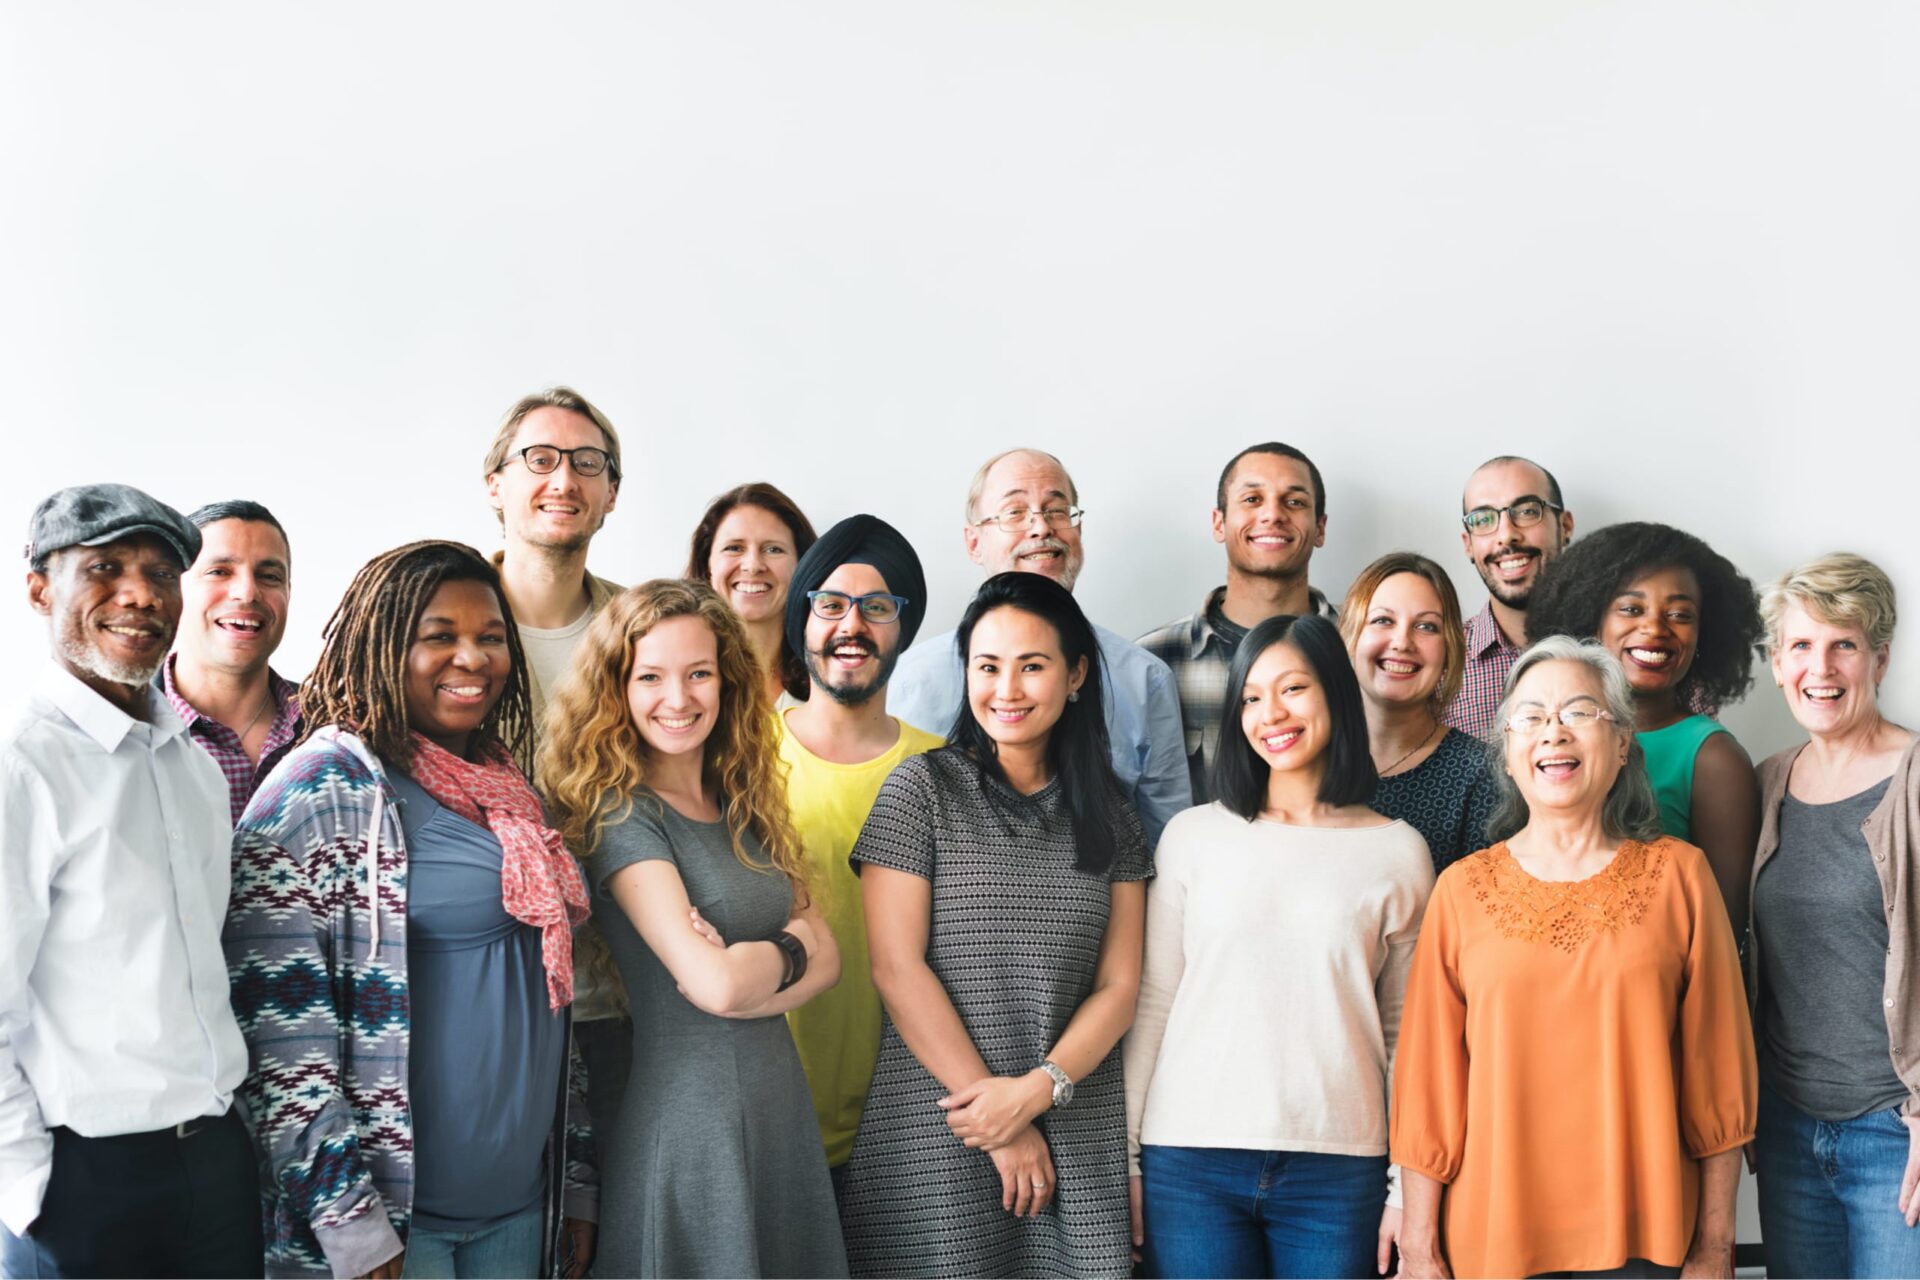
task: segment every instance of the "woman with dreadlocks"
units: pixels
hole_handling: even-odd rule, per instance
[[[572,928],[588,914],[581,874],[513,760],[529,728],[527,669],[496,570],[475,550],[453,542],[413,542],[377,557],[358,572],[324,631],[324,650],[301,692],[310,731],[256,793],[235,830],[233,888],[225,939],[235,1009],[252,1056],[244,1093],[271,1176],[262,1180],[269,1273],[389,1277],[553,1274],[560,1250],[571,1255],[569,1275],[582,1275],[592,1253],[592,1189],[571,1185],[565,1164]]]

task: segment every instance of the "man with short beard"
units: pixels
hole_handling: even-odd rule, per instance
[[[1525,627],[1528,603],[1545,567],[1573,537],[1574,517],[1565,507],[1558,481],[1541,465],[1517,456],[1498,456],[1482,464],[1468,479],[1462,498],[1462,547],[1490,593],[1487,604],[1465,624],[1466,650],[1462,686],[1444,716],[1445,723],[1482,739],[1490,736],[1508,672],[1527,642]]]
[[[1227,463],[1219,478],[1211,521],[1213,538],[1226,549],[1226,583],[1210,591],[1198,611],[1139,637],[1140,646],[1166,663],[1176,680],[1193,801],[1202,805],[1211,799],[1210,773],[1222,728],[1228,671],[1241,640],[1254,627],[1271,616],[1315,614],[1337,622],[1337,609],[1308,580],[1313,552],[1324,544],[1327,517],[1325,484],[1317,467],[1300,449],[1280,442],[1265,442],[1244,448]]]
[[[880,518],[862,514],[845,519],[822,535],[796,566],[786,602],[785,625],[789,648],[804,655],[810,678],[809,698],[780,715],[779,750],[787,766],[791,817],[807,854],[842,961],[840,982],[787,1016],[810,1084],[836,1192],[848,1161],[878,1054],[882,1025],[881,1004],[871,978],[860,884],[847,859],[886,776],[907,757],[939,747],[943,740],[887,713],[887,685],[896,662],[919,628],[926,610],[926,584],[919,560],[903,536]]]
[[[1076,486],[1057,457],[1038,449],[1014,448],[993,456],[976,472],[969,490],[962,535],[969,556],[989,576],[1010,570],[1045,575],[1072,591],[1084,560],[1081,511]],[[1113,768],[1140,822],[1150,850],[1171,817],[1192,804],[1175,680],[1166,663],[1118,633],[1094,625],[1104,667],[1103,700]],[[894,683],[894,707],[905,719],[943,733],[950,730],[965,701],[965,675],[952,630],[931,638],[903,655]]]
[[[230,892],[229,790],[217,764],[190,740],[183,722],[153,684],[182,613],[181,576],[200,550],[200,533],[177,512],[129,486],[105,484],[63,489],[38,505],[29,524],[27,602],[50,623],[53,661],[15,725],[0,740],[0,1186],[0,1272],[9,1275],[261,1275],[265,1263],[253,1146],[232,1100],[248,1066],[247,1049],[233,1014],[220,935]]]

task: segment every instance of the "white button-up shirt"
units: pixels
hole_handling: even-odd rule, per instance
[[[16,723],[0,737],[0,1221],[17,1236],[37,1218],[50,1173],[54,1125],[91,1137],[150,1131],[226,1112],[247,1068],[247,1050],[231,1010],[220,934],[229,896],[231,828],[227,787],[218,765],[193,743],[165,698],[147,689],[148,720],[133,719],[62,668],[52,665]]]

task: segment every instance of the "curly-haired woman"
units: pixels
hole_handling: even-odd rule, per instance
[[[773,717],[762,672],[743,625],[722,599],[704,584],[658,579],[621,593],[597,616],[575,654],[572,677],[549,705],[538,775],[569,846],[586,852],[596,920],[621,971],[636,1023],[631,1075],[613,1132],[600,1142],[609,1212],[598,1258],[605,1274],[637,1276],[844,1276],[845,1254],[812,1098],[784,1014],[837,982],[840,961],[834,941],[806,890],[804,854],[789,817]]]
[[[591,1193],[565,1159],[570,1003],[573,995],[570,929],[586,918],[587,903],[577,864],[545,821],[538,796],[513,762],[526,741],[529,701],[527,669],[497,571],[477,551],[454,542],[415,542],[378,556],[358,572],[328,624],[322,653],[300,696],[312,732],[267,777],[234,830],[233,890],[224,936],[235,1006],[252,1058],[244,1092],[264,1158],[263,1197],[269,1275],[546,1275],[560,1240],[563,1173],[571,1275],[583,1274],[592,1252]]]
[[[1566,548],[1545,572],[1527,614],[1530,641],[1557,634],[1596,639],[1621,661],[1633,690],[1637,736],[1659,806],[1662,831],[1704,850],[1735,927],[1744,927],[1754,849],[1759,831],[1759,793],[1755,770],[1747,753],[1710,712],[1744,697],[1752,682],[1752,667],[1763,632],[1755,591],[1746,577],[1698,537],[1662,524],[1634,522],[1609,526]]]

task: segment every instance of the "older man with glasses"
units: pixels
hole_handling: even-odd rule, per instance
[[[1541,465],[1518,456],[1498,456],[1480,465],[1467,480],[1462,503],[1462,547],[1490,593],[1485,607],[1466,622],[1466,652],[1462,684],[1444,719],[1448,725],[1485,740],[1495,731],[1494,719],[1508,672],[1526,644],[1526,611],[1543,569],[1573,537],[1574,516],[1566,509],[1558,481]]]
[[[1057,457],[1042,451],[1019,447],[991,457],[973,477],[961,533],[969,556],[988,576],[1007,571],[1039,572],[1071,590],[1083,565],[1082,512],[1074,484]],[[1125,637],[1096,625],[1095,630],[1105,667],[1105,712],[1114,769],[1135,808],[1150,848],[1171,816],[1192,804],[1179,700],[1168,665]],[[965,675],[952,630],[919,642],[901,657],[891,684],[891,707],[903,720],[940,734],[949,732],[964,703]]]

